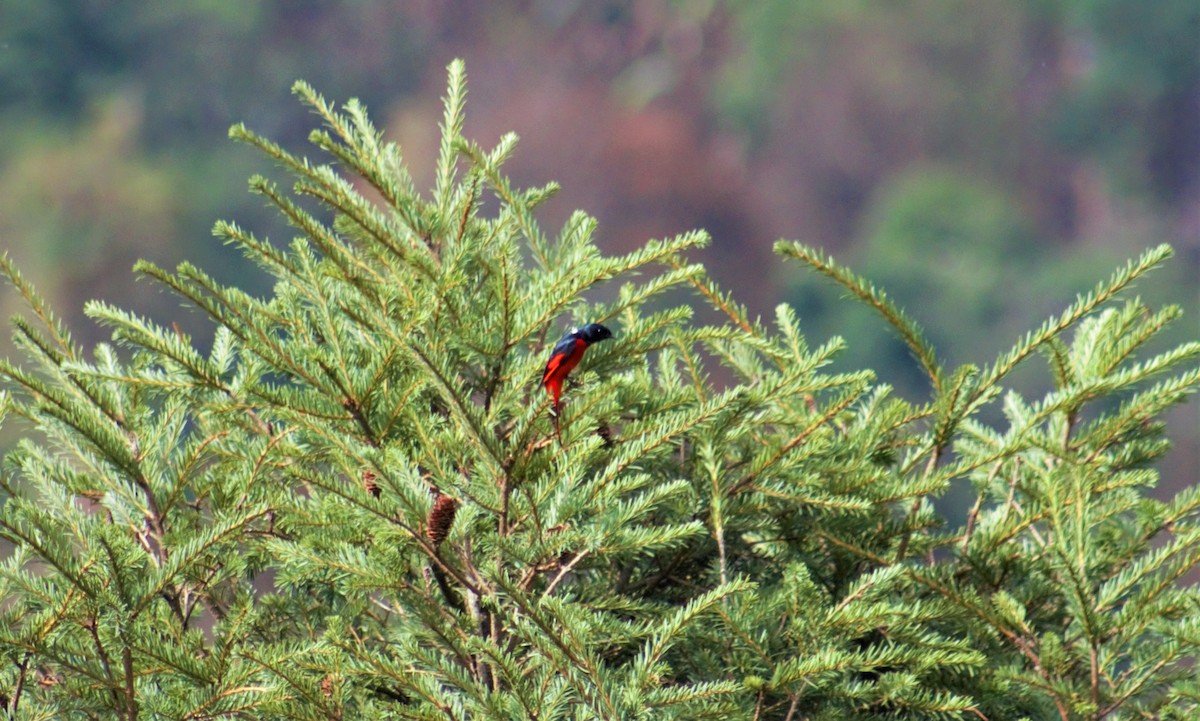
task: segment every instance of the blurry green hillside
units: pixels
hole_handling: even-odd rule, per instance
[[[228,252],[208,235],[214,220],[228,217],[284,243],[292,234],[244,190],[246,176],[263,170],[255,157],[227,141],[226,128],[238,120],[286,144],[299,142],[312,121],[297,114],[287,89],[301,77],[335,97],[358,96],[401,144],[416,171],[431,163],[443,68],[452,57],[465,57],[473,78],[471,134],[487,143],[513,127],[526,139],[509,168],[519,183],[560,179],[564,192],[546,211],[551,227],[577,207],[590,207],[600,219],[601,243],[614,252],[698,226],[713,233],[707,264],[759,313],[785,298],[798,303],[811,338],[839,332],[851,341],[847,365],[872,365],[912,397],[922,392],[902,344],[870,346],[855,329],[876,323],[866,312],[830,302],[836,292],[812,276],[769,277],[770,246],[780,236],[824,246],[883,285],[939,339],[986,359],[1017,329],[1031,326],[1117,262],[1149,245],[1170,241],[1181,259],[1140,292],[1151,305],[1168,296],[1187,305],[1200,296],[1200,8],[1196,1],[1074,0],[907,0],[889,3],[815,0],[570,2],[548,0],[431,3],[274,1],[0,0],[0,241],[60,309],[76,311],[93,296],[194,329],[158,291],[129,283],[132,262],[142,256],[168,266],[185,257],[215,269]],[[1200,465],[1195,432],[1173,456],[1182,468]],[[227,281],[248,285],[243,263],[231,264]],[[103,336],[77,315],[71,325]],[[1190,303],[1188,322],[1194,329],[1200,304]]]

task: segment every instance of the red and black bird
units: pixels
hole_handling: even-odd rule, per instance
[[[562,385],[569,373],[578,365],[589,345],[613,337],[612,332],[604,326],[597,323],[590,323],[582,327],[573,329],[561,338],[552,350],[544,371],[542,383],[553,398],[556,426],[557,431]]]

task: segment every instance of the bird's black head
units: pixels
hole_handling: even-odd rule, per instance
[[[614,337],[612,332],[604,326],[597,323],[589,323],[576,331],[579,337],[590,344]]]

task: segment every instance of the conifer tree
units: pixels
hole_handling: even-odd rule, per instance
[[[755,719],[930,718],[1043,719],[1194,718],[1200,707],[1193,667],[1200,644],[1200,594],[1185,581],[1200,559],[1200,488],[1155,501],[1155,461],[1167,451],[1161,414],[1200,385],[1200,342],[1151,352],[1153,340],[1181,311],[1117,297],[1171,254],[1166,245],[1147,251],[983,367],[946,368],[916,323],[878,289],[816,250],[782,241],[776,251],[835,280],[890,321],[930,379],[928,402],[904,402],[870,371],[832,372],[842,338],[810,345],[793,310],[782,304],[769,324],[753,318],[685,255],[708,241],[701,231],[650,242],[630,255],[603,256],[594,244],[595,220],[578,212],[551,235],[534,215],[556,186],[516,189],[502,171],[517,137],[485,149],[463,137],[465,71],[452,63],[433,192],[416,189],[397,146],[385,140],[355,100],[338,110],[302,82],[293,89],[324,123],[309,139],[337,165],[309,161],[238,125],[230,135],[259,149],[295,178],[290,190],[257,176],[250,185],[288,219],[297,237],[276,245],[231,222],[214,230],[276,281],[265,299],[223,284],[190,263],[169,271],[143,261],[135,268],[211,318],[216,334],[208,351],[180,333],[96,300],[86,311],[112,330],[112,343],[84,350],[9,260],[2,267],[30,310],[12,323],[24,363],[3,362],[5,419],[23,435],[3,461],[0,535],[14,548],[0,567],[0,706],[10,719]],[[604,322],[618,337],[589,351],[564,391],[560,438],[539,378],[548,348],[569,323]],[[1003,385],[1017,365],[1045,359],[1055,390],[1028,400]],[[950,524],[935,501],[954,485],[972,487],[976,500],[964,524]],[[721,323],[697,324],[678,290],[717,310]],[[732,381],[710,379],[718,363]]]

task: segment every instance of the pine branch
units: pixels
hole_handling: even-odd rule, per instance
[[[877,311],[897,332],[921,365],[936,392],[941,390],[942,383],[942,369],[931,346],[921,328],[889,298],[885,291],[874,286],[866,280],[838,264],[819,250],[807,247],[795,242],[778,241],[775,245],[775,252],[781,255],[798,259],[806,263],[813,269],[839,283],[853,295]]]

